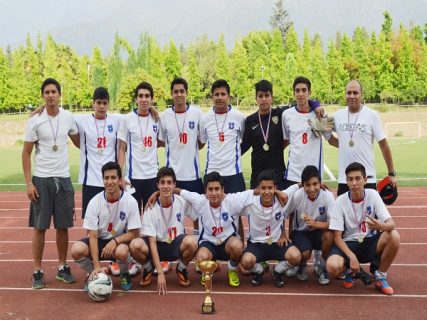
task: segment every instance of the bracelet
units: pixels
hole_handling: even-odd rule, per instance
[[[115,237],[111,238],[115,241],[117,247],[119,244],[116,238]]]

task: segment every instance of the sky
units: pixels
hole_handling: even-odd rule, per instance
[[[56,41],[68,44],[79,53],[90,53],[95,46],[100,47],[104,53],[110,52],[116,31],[135,45],[141,32],[148,32],[158,40],[162,45],[172,40],[177,44],[187,45],[206,33],[210,39],[217,40],[223,32],[228,47],[232,48],[236,40],[244,36],[253,30],[270,30],[269,19],[273,12],[273,0],[160,0],[156,1],[140,0],[38,0],[0,0],[0,47],[5,48],[9,45],[14,48],[25,43],[26,34],[29,33],[34,40],[38,32],[44,39],[49,32]],[[312,36],[317,31],[325,42],[330,38],[334,39],[337,31],[351,35],[356,26],[363,26],[370,32],[380,30],[385,9],[390,12],[394,23],[393,28],[397,29],[402,22],[408,29],[412,24],[424,26],[427,21],[427,0],[285,0],[284,5],[301,39],[306,28]]]

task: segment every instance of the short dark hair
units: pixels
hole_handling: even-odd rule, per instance
[[[353,81],[354,81],[359,85],[360,89],[360,93],[363,94],[363,86],[361,82],[357,79],[353,79],[351,80],[347,83],[346,87],[347,89],[348,84]]]
[[[140,83],[139,83],[137,87],[135,89],[134,93],[134,97],[136,100],[138,93],[138,91],[141,89],[145,89],[149,91],[150,93],[151,98],[154,98],[154,92],[153,88],[151,84],[145,81],[144,81]]]
[[[188,84],[186,80],[183,78],[180,77],[173,79],[171,83],[171,84],[170,88],[172,92],[174,87],[174,86],[180,84],[182,84],[187,92],[188,90]]]
[[[227,81],[223,79],[219,79],[214,82],[211,87],[211,94],[213,94],[215,90],[215,89],[223,87],[226,89],[228,95],[230,95],[230,87]]]
[[[50,78],[46,78],[48,79],[44,80],[41,86],[41,94],[43,95],[45,87],[51,84],[55,85],[59,94],[61,94],[61,87],[59,83],[56,79]]]
[[[95,89],[93,95],[93,101],[98,100],[105,100],[109,101],[109,94],[108,90],[104,87],[99,87]]]
[[[217,171],[212,171],[204,176],[204,187],[205,191],[206,191],[208,183],[211,182],[219,182],[221,187],[224,187],[224,183],[223,178]]]
[[[258,185],[263,181],[273,181],[274,185],[277,185],[277,179],[274,170],[268,169],[267,169],[260,172],[257,177],[257,185]]]
[[[301,76],[297,76],[299,77],[296,77],[293,83],[293,91],[295,91],[295,88],[298,84],[303,83],[301,84],[306,84],[309,91],[311,91],[311,83],[309,79],[305,77]]]
[[[101,171],[102,169],[102,176],[104,176],[105,171],[110,170],[116,170],[117,174],[120,180],[122,177],[122,173],[121,168],[118,163],[111,161],[103,165]]]
[[[255,84],[255,88],[256,94],[257,95],[259,91],[266,92],[270,92],[272,96],[273,92],[273,88],[272,83],[267,80],[263,80],[265,79],[261,80]]]
[[[307,182],[312,178],[318,178],[319,182],[323,181],[322,180],[320,173],[320,172],[317,167],[312,165],[307,165],[303,170],[301,176],[301,180],[302,184],[306,183]]]
[[[364,166],[361,163],[356,162],[350,163],[345,170],[345,173],[347,177],[348,173],[355,171],[359,171],[361,172],[363,177],[366,178],[366,170]]]
[[[158,170],[158,172],[156,178],[157,183],[159,183],[161,178],[165,177],[166,176],[171,176],[173,180],[173,182],[176,182],[176,175],[174,169],[170,167],[163,167]]]

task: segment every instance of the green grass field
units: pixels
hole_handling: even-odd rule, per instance
[[[427,139],[418,139],[408,140],[394,139],[388,141],[393,152],[394,163],[398,176],[400,186],[427,186],[427,168],[424,164],[427,157]],[[25,190],[21,161],[21,147],[11,147],[9,148],[0,148],[0,191],[21,191]],[[325,154],[325,163],[337,178],[338,164],[338,154],[337,150],[326,143],[324,148]],[[72,181],[76,183],[77,179],[79,166],[79,150],[70,145],[70,162]],[[380,151],[377,144],[375,149],[378,177],[382,177],[386,175],[387,171]],[[249,180],[250,176],[250,151],[243,156],[243,168],[245,179]],[[159,159],[160,165],[164,165],[164,149],[160,149],[159,154]],[[201,160],[202,168],[204,168],[205,158],[205,148],[201,152]],[[329,186],[336,187],[336,182],[328,181],[328,175],[323,177]]]

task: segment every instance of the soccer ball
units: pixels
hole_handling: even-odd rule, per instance
[[[96,277],[88,282],[88,294],[91,299],[95,301],[100,302],[107,300],[108,298],[112,293],[113,288],[113,284],[111,279],[109,275],[108,275],[103,272],[101,272],[96,275]]]

